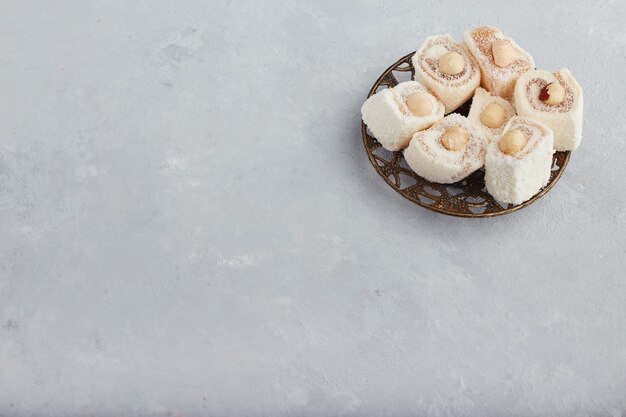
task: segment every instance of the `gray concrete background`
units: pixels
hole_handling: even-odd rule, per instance
[[[196,416],[626,416],[626,134],[624,70],[626,66],[626,7],[622,1],[451,2],[298,2],[63,0],[0,1],[0,416]],[[539,67],[552,70],[568,65],[585,90],[584,139],[559,183],[545,198],[515,214],[487,220],[463,220],[434,214],[405,201],[380,179],[366,159],[359,136],[359,107],[373,81],[395,59],[417,48],[427,35],[448,32],[459,40],[463,31],[479,24],[496,24],[533,54]]]

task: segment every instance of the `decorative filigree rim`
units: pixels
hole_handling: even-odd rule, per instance
[[[451,216],[471,218],[492,217],[514,212],[531,204],[548,192],[560,178],[568,163],[570,156],[570,152],[555,152],[553,159],[553,167],[548,184],[534,196],[522,204],[504,207],[493,198],[486,190],[484,184],[484,172],[479,170],[464,180],[454,184],[441,184],[431,182],[419,176],[407,167],[400,166],[405,162],[401,151],[393,152],[391,159],[387,160],[382,156],[374,153],[383,147],[374,137],[368,134],[366,125],[361,119],[361,127],[363,143],[369,159],[374,168],[390,187],[407,199],[418,205],[433,211]],[[410,72],[413,80],[414,71],[411,59],[415,51],[401,58],[383,72],[369,91],[368,98],[381,87],[387,88],[395,86],[399,83],[393,72]],[[401,174],[415,180],[415,184],[402,188]],[[472,99],[455,111],[466,116]],[[451,189],[458,190],[451,193]]]

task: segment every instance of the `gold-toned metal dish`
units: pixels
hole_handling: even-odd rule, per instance
[[[553,163],[552,170],[548,184],[528,201],[518,205],[502,205],[498,202],[487,192],[484,181],[484,170],[479,170],[462,181],[454,184],[441,184],[429,181],[414,173],[408,166],[401,151],[394,152],[388,151],[369,133],[365,124],[361,121],[362,138],[369,160],[379,174],[395,191],[416,204],[433,211],[448,215],[460,217],[491,217],[514,212],[533,203],[550,190],[561,176],[570,158],[570,152],[556,152],[553,157]],[[385,88],[393,87],[399,83],[394,72],[398,73],[402,80],[413,79],[414,71],[411,59],[415,51],[401,58],[382,73],[369,92],[368,97]],[[471,103],[471,99],[454,112],[467,116]]]

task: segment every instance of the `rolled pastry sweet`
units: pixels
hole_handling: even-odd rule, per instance
[[[482,130],[474,126],[464,117],[458,114],[450,114],[427,130],[415,133],[404,153],[404,157],[412,170],[427,180],[442,183],[455,183],[465,178],[484,165],[485,160],[487,140]]]
[[[566,67],[562,69],[554,73],[541,70],[531,70],[518,79],[515,89],[515,103],[518,114],[535,119],[545,124],[552,130],[554,137],[554,146],[557,151],[575,150],[580,144],[582,133],[583,103],[583,90]]]
[[[488,145],[485,167],[485,181],[488,192],[499,201],[515,205],[519,204],[531,198],[547,184],[551,171],[553,151],[553,136],[550,128],[535,120],[519,116],[515,116],[510,119],[505,128],[502,136]]]
[[[385,89],[368,98],[361,108],[363,120],[378,141],[388,150],[395,151],[406,147],[412,136],[416,132],[428,128],[444,117],[444,106],[437,98],[418,82],[414,81],[405,81],[392,88]]]
[[[531,55],[516,44],[514,40],[503,35],[501,31],[494,27],[485,26],[476,28],[464,34],[464,42],[470,52],[476,59],[481,71],[481,84],[485,89],[493,94],[508,99],[512,97],[516,80],[524,73],[535,68],[535,64]]]
[[[412,58],[415,75],[415,80],[420,82],[437,96],[444,104],[446,113],[452,112],[469,99],[480,84],[480,71],[476,61],[462,43],[456,43],[450,35],[437,35],[426,38],[425,42]]]
[[[515,115],[515,111],[509,101],[497,96],[492,95],[484,89],[479,87],[476,91],[474,95],[468,117],[469,121],[482,129],[490,142],[500,136],[508,120]]]

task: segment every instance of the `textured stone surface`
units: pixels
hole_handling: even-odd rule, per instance
[[[35,0],[1,2],[0,13],[0,415],[277,416],[626,416],[626,140],[624,69],[626,65],[626,7],[619,1],[565,2],[438,2],[305,2]],[[483,220],[464,220],[433,214],[402,199],[377,176],[364,155],[359,135],[359,109],[369,87],[386,66],[419,46],[425,35],[448,32],[459,40],[463,30],[482,23],[498,25],[534,55],[539,68],[555,69],[568,65],[585,90],[584,140],[559,183],[545,198],[513,215]]]

